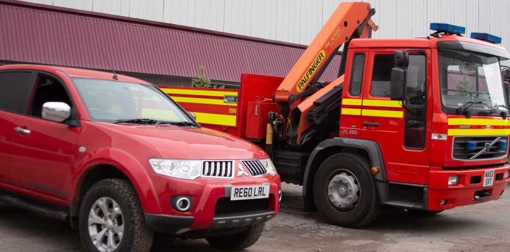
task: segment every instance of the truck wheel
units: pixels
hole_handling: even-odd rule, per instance
[[[153,233],[148,228],[145,223],[144,215],[139,200],[135,191],[131,184],[127,181],[122,179],[107,179],[98,182],[91,187],[85,194],[80,210],[79,223],[79,229],[82,242],[87,251],[120,251],[145,252],[150,250],[153,239]]]
[[[228,250],[232,251],[237,250],[242,250],[251,246],[257,242],[261,236],[264,230],[265,222],[260,224],[254,225],[245,230],[241,232],[229,235],[220,236],[208,237],[206,239],[210,245],[218,249],[223,250]]]
[[[361,227],[370,223],[380,214],[382,207],[376,189],[374,180],[370,172],[370,163],[365,159],[357,155],[344,153],[340,153],[327,158],[320,166],[315,177],[313,190],[315,200],[318,210],[325,218],[328,223],[339,226],[354,228]]]

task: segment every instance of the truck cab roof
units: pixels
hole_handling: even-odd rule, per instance
[[[480,40],[454,35],[441,34],[440,37],[430,36],[425,37],[407,38],[366,38],[354,39],[349,43],[349,48],[382,48],[386,47],[391,48],[401,47],[403,48],[410,47],[411,44],[413,47],[430,48],[437,48],[438,43],[443,42],[449,42],[470,43],[482,46],[486,46],[503,52],[503,54],[508,54],[505,48],[499,45]]]

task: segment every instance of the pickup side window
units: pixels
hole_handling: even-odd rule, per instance
[[[72,108],[72,105],[70,97],[63,84],[57,79],[51,76],[44,74],[39,74],[36,81],[35,88],[33,91],[33,95],[29,110],[29,115],[35,117],[42,118],[42,107],[44,103],[49,102],[63,102],[67,104]]]
[[[26,100],[28,96],[31,86],[32,72],[28,71],[9,71],[5,72],[0,72],[0,110],[16,113],[20,114],[25,112],[24,109]]]

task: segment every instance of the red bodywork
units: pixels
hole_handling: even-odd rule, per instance
[[[502,177],[510,168],[507,162],[507,155],[497,159],[474,161],[453,160],[452,153],[453,136],[462,136],[463,133],[452,133],[460,129],[465,129],[467,124],[466,136],[473,135],[472,130],[482,130],[480,135],[489,135],[491,130],[504,130],[505,135],[510,135],[510,125],[509,120],[491,116],[473,116],[471,121],[463,115],[453,115],[444,113],[441,106],[441,98],[439,88],[438,60],[436,43],[440,41],[461,41],[480,44],[500,49],[500,47],[489,43],[455,36],[444,36],[440,38],[392,39],[353,39],[349,46],[345,75],[326,86],[335,86],[344,83],[340,120],[340,128],[329,136],[338,136],[344,138],[366,139],[376,141],[380,147],[384,161],[386,178],[388,182],[409,184],[427,187],[427,210],[441,210],[499,199],[504,191],[510,179]],[[380,53],[392,54],[398,50],[413,49],[423,49],[427,60],[427,119],[424,149],[418,150],[405,148],[404,140],[407,136],[409,141],[416,141],[414,132],[404,137],[404,127],[405,111],[398,101],[391,101],[389,97],[375,97],[370,95],[370,88],[373,69],[373,55]],[[284,78],[277,77],[242,74],[237,113],[238,136],[263,143],[266,136],[265,131],[268,111],[278,112],[278,108],[272,98]],[[364,69],[362,93],[357,96],[352,96],[348,93],[352,69],[350,61],[356,53],[364,53],[367,59]],[[484,171],[494,169],[495,179],[493,186],[483,187]],[[459,185],[448,186],[449,175],[459,175]],[[473,199],[476,193],[486,191],[490,196],[478,201]],[[380,127],[364,126],[363,122],[378,123]],[[432,139],[433,134],[445,135],[447,139]],[[448,123],[459,119],[461,123]],[[275,144],[275,148],[286,148],[279,145]],[[313,95],[321,96],[320,90]],[[484,119],[478,124],[475,119]]]
[[[242,160],[262,159],[269,157],[258,146],[228,134],[205,128],[161,127],[129,124],[123,125],[91,121],[71,78],[78,77],[112,80],[112,74],[94,71],[57,67],[28,65],[9,65],[0,67],[0,72],[12,70],[28,70],[52,74],[62,81],[75,105],[81,126],[76,127],[24,115],[0,111],[0,133],[2,137],[0,141],[0,188],[64,206],[69,208],[72,200],[79,200],[80,186],[89,169],[100,164],[108,164],[120,170],[131,182],[138,193],[145,214],[165,215],[177,217],[193,216],[194,220],[191,229],[205,229],[212,223],[218,199],[227,197],[226,187],[239,185],[259,185],[266,182],[270,185],[269,210],[279,213],[280,176],[263,175],[257,177],[247,176],[239,177],[236,171],[232,179],[200,177],[194,180],[182,180],[156,174],[148,162],[150,158],[196,159],[203,160],[234,160],[235,172]],[[171,207],[170,198],[174,195],[187,195],[192,197],[194,204],[189,212],[178,212]],[[119,74],[119,81],[123,81],[149,85],[151,84]],[[23,135],[14,131],[15,126],[31,130],[30,135]]]

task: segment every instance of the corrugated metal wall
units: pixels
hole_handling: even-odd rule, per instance
[[[124,16],[171,23],[232,33],[308,45],[315,35],[342,0],[161,0],[23,0],[29,2],[40,3]],[[503,38],[503,46],[510,49],[510,30],[504,26],[507,22],[510,0],[364,0],[371,3],[376,10],[375,22],[380,25],[380,31],[374,33],[374,37],[413,37],[429,35],[429,22],[449,22],[466,26],[468,33],[475,31],[480,31],[492,33]]]

